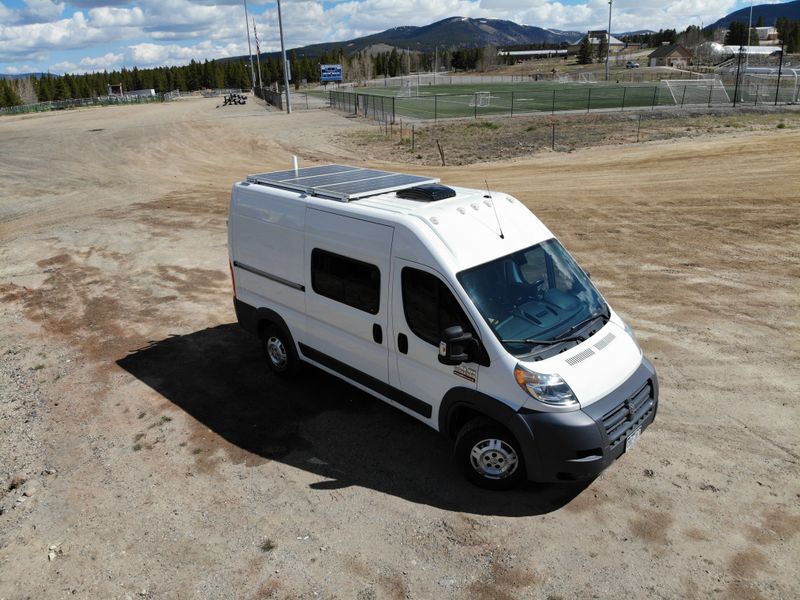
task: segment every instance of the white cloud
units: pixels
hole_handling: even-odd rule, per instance
[[[191,46],[183,46],[175,44],[162,45],[149,43],[143,43],[130,46],[125,53],[124,62],[128,66],[136,65],[140,67],[181,65],[189,63],[193,59],[199,62],[209,59],[221,58],[240,55],[247,53],[246,43],[232,43],[220,45],[207,41]]]
[[[103,27],[136,27],[144,25],[146,20],[144,13],[140,7],[126,8],[106,7],[94,8],[88,11],[89,20],[92,26],[100,28]]]
[[[123,28],[94,26],[81,12],[76,12],[69,18],[47,23],[40,23],[0,27],[0,62],[21,58],[25,60],[28,56],[40,56],[48,51],[86,48],[92,45],[116,41],[134,35],[131,31],[126,32]]]
[[[51,0],[25,0],[26,8],[20,11],[23,22],[32,23],[39,23],[48,22],[58,18],[63,12],[65,4],[62,2],[55,2]]]
[[[0,25],[5,24],[20,24],[43,23],[51,22],[62,15],[65,5],[63,2],[56,2],[52,0],[25,0],[23,7],[13,10],[0,3]]]
[[[64,61],[51,65],[51,71],[55,73],[63,73],[76,74],[118,69],[123,65],[124,56],[122,53],[118,53],[109,52],[102,56],[96,57],[86,57],[82,59],[77,63],[69,61]]]
[[[36,68],[30,65],[25,64],[20,66],[11,66],[6,69],[7,74],[12,74],[29,73],[36,72]]]

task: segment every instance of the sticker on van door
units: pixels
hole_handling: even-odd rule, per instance
[[[463,365],[457,365],[453,371],[454,374],[467,380],[475,384],[477,377],[477,370]]]

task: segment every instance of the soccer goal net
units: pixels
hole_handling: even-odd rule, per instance
[[[418,85],[409,81],[403,81],[403,82],[397,95],[397,97],[417,97],[419,94]]]
[[[773,102],[777,99],[778,102],[796,102],[798,98],[798,75],[797,70],[787,69],[779,80],[777,74],[747,74],[743,76],[741,85],[740,100],[762,103]]]
[[[582,83],[594,83],[596,82],[596,78],[594,73],[580,73],[579,76],[578,81]]]
[[[707,105],[730,104],[731,99],[723,83],[718,79],[703,79],[679,80],[661,80],[660,84],[667,92],[658,96],[667,103],[673,103],[678,106],[703,104]]]
[[[485,91],[478,91],[474,93],[469,105],[471,107],[486,107],[491,106],[491,92]]]

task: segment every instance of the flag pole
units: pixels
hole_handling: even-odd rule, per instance
[[[258,81],[259,87],[261,94],[262,99],[266,100],[264,97],[262,78],[261,72],[260,59],[260,46],[256,26],[255,20],[253,17],[253,28],[254,36],[256,44],[256,55],[258,71]]]
[[[249,24],[249,20],[247,8],[247,0],[244,0],[245,18],[246,27],[247,31],[248,49],[250,62],[252,81],[252,90],[254,93],[256,82],[255,75],[252,57],[252,50],[250,37]]]
[[[283,32],[281,9],[281,5],[280,0],[277,0],[277,4],[278,14],[282,56],[283,60],[283,75],[286,98],[286,105],[287,113],[291,114],[291,106],[289,84],[289,67],[287,63]]]

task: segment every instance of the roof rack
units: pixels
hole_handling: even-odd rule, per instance
[[[334,164],[324,166],[295,169],[250,175],[246,177],[247,182],[283,189],[298,191],[309,195],[333,199],[344,202],[388,192],[406,189],[426,184],[439,183],[439,178],[429,178],[399,173]]]

